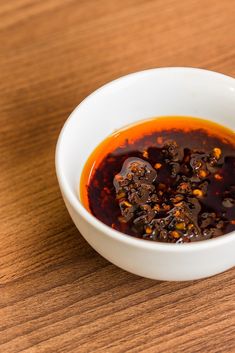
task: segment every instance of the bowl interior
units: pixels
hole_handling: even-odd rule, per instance
[[[182,68],[163,68],[143,71],[120,78],[102,87],[86,98],[75,110],[67,121],[61,133],[57,147],[57,171],[73,193],[77,193],[81,174],[84,164],[92,151],[102,140],[115,130],[134,122],[156,116],[180,115],[202,117],[219,123],[235,130],[235,79],[216,73],[198,69]]]

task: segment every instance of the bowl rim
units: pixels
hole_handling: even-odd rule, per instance
[[[57,178],[63,195],[64,194],[71,205],[80,216],[92,226],[98,230],[103,234],[117,241],[139,248],[143,248],[151,250],[158,250],[170,252],[189,252],[199,250],[204,250],[210,248],[218,247],[226,244],[235,239],[235,232],[231,232],[216,238],[196,242],[180,244],[171,243],[153,242],[143,239],[136,238],[121,232],[110,227],[99,220],[88,211],[82,204],[76,195],[74,194],[64,173],[60,157],[62,146],[63,138],[65,131],[68,127],[70,122],[84,104],[87,104],[95,95],[101,91],[119,83],[120,81],[124,81],[134,77],[139,77],[144,75],[162,71],[182,72],[183,73],[190,72],[192,73],[225,80],[232,84],[234,91],[235,89],[235,78],[217,72],[199,68],[187,67],[161,67],[157,68],[147,69],[127,74],[111,81],[101,86],[82,100],[71,113],[65,122],[61,130],[57,141],[55,155],[55,165]]]

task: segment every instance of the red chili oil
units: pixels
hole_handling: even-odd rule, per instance
[[[188,117],[163,117],[145,120],[129,126],[114,133],[104,140],[93,152],[86,163],[82,174],[80,188],[80,195],[83,205],[97,218],[108,226],[132,236],[148,240],[175,243],[182,243],[209,239],[217,237],[235,230],[235,132],[220,125],[203,119]]]

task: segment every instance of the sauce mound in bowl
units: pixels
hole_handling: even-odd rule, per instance
[[[80,195],[83,205],[98,219],[114,229],[135,237],[153,241],[173,243],[186,243],[214,238],[235,230],[235,135],[233,131],[217,124],[206,120],[188,117],[165,117],[149,119],[127,127],[116,132],[103,141],[93,152],[86,163],[81,177],[80,190]]]

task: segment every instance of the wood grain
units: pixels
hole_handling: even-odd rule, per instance
[[[0,91],[0,193],[0,243],[0,353],[85,352],[194,352],[235,352],[235,269],[202,281],[170,283],[147,280],[122,271],[99,256],[83,239],[70,220],[60,195],[54,171],[54,156],[56,140],[64,121],[73,109],[85,96],[104,83],[121,75],[141,69],[162,66],[192,66],[212,69],[235,77],[235,0],[155,0],[129,0],[125,1],[91,0],[0,0],[0,70],[1,74]]]

